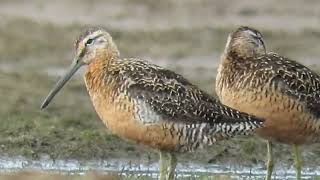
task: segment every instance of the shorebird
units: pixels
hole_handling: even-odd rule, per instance
[[[248,115],[223,105],[217,100],[192,84],[182,76],[171,71],[137,58],[120,58],[120,54],[117,47],[109,33],[100,28],[93,28],[80,35],[75,44],[76,54],[70,70],[58,81],[44,101],[40,108],[45,108],[57,93],[81,66],[87,66],[84,77],[86,86],[95,109],[100,118],[111,131],[122,138],[128,140],[151,147],[160,151],[160,179],[173,179],[175,174],[175,169],[177,162],[176,157],[174,153],[191,151],[214,144],[216,141],[225,139],[237,135],[247,135],[255,129],[263,126],[263,119]]]
[[[221,57],[216,80],[216,92],[222,103],[235,109],[266,119],[265,126],[256,130],[256,133],[267,140],[268,155],[266,179],[271,179],[273,168],[272,141],[293,145],[296,173],[296,178],[301,180],[301,160],[298,145],[305,144],[316,143],[320,141],[320,76],[310,69],[303,65],[287,58],[271,52],[266,52],[265,44],[262,34],[258,31],[249,27],[240,27],[229,35],[225,49]]]

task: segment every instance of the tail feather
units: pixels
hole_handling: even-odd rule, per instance
[[[228,122],[220,123],[216,124],[216,133],[221,133],[225,135],[227,137],[231,137],[239,135],[251,135],[254,131],[254,130],[258,128],[263,127],[263,121],[259,120],[255,121],[255,120],[251,121],[233,122]]]
[[[225,107],[224,109],[223,116],[220,117],[216,122],[217,130],[218,128],[221,133],[227,134],[226,135],[231,137],[237,135],[250,135],[255,129],[260,128],[264,126],[264,119],[242,112],[235,110],[231,108]]]

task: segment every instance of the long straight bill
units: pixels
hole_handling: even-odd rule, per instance
[[[75,60],[74,60],[70,68],[64,76],[60,78],[60,79],[49,93],[48,95],[43,102],[40,108],[42,109],[46,108],[51,101],[60,90],[66,83],[75,73],[82,65],[82,63],[78,62]]]

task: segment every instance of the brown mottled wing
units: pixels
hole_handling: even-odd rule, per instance
[[[320,117],[320,79],[319,75],[305,66],[297,62],[287,59],[289,58],[282,57],[274,53],[269,53],[268,55],[261,57],[257,63],[264,64],[262,68],[267,68],[272,69],[273,75],[271,81],[272,85],[282,92],[296,99],[305,104],[308,109],[317,117]]]
[[[222,123],[229,122],[233,123],[246,122],[256,124],[256,127],[261,126],[258,124],[262,124],[262,120],[237,111],[223,105],[218,101],[192,84],[180,75],[173,72],[154,65],[148,64],[147,62],[135,60],[131,60],[130,63],[131,70],[123,70],[122,77],[130,82],[128,86],[128,95],[134,100],[141,102],[145,102],[148,107],[166,120],[181,121],[185,123]],[[122,66],[126,68],[130,66]]]

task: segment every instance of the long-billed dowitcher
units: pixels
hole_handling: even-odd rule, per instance
[[[266,119],[265,127],[256,130],[258,135],[268,140],[268,151],[267,174],[266,179],[271,179],[273,168],[272,145],[272,141],[293,145],[295,159],[296,175],[297,179],[301,179],[301,161],[297,145],[315,143],[320,141],[320,78],[318,74],[301,64],[297,62],[271,52],[267,53],[262,35],[259,31],[248,27],[241,27],[229,35],[226,47],[221,57],[221,61],[218,70],[218,74],[216,80],[216,91],[222,103],[238,110]]]
[[[168,178],[173,180],[176,163],[176,158],[173,152],[181,152],[192,151],[196,149],[214,144],[216,141],[226,139],[235,135],[239,135],[248,134],[254,129],[262,126],[263,120],[235,110],[223,105],[211,96],[193,85],[187,80],[180,75],[171,71],[136,58],[120,58],[118,49],[111,37],[105,30],[99,28],[95,28],[87,31],[79,37],[75,44],[76,51],[76,55],[70,70],[59,80],[42,104],[41,108],[45,108],[62,87],[81,66],[87,65],[85,76],[85,83],[95,109],[99,116],[110,130],[122,138],[160,150],[160,179]]]

